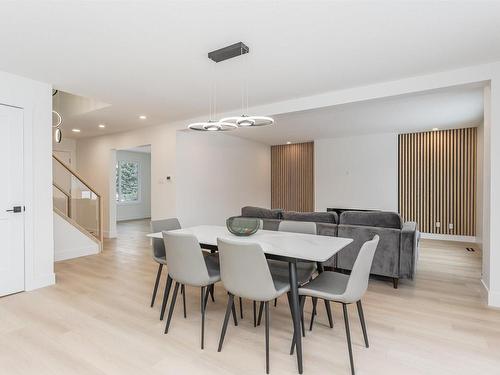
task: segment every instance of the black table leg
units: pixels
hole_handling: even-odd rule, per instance
[[[293,311],[292,317],[294,325],[294,333],[296,349],[298,369],[299,374],[302,374],[303,370],[302,359],[302,341],[300,317],[299,297],[298,290],[297,273],[296,262],[289,262],[289,278],[291,289],[291,299]]]

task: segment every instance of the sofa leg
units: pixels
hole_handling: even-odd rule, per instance
[[[392,278],[393,283],[393,287],[394,289],[398,289],[399,278]]]

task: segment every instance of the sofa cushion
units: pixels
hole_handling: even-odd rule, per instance
[[[280,219],[262,219],[263,223],[263,228],[261,229],[267,230],[278,231],[279,229],[279,225],[281,221]]]
[[[282,216],[284,220],[301,221],[329,223],[333,223],[334,224],[338,223],[338,215],[334,212],[303,212],[287,211],[282,212]]]
[[[250,206],[246,206],[241,209],[241,216],[246,217],[251,217],[267,219],[281,219],[281,214],[283,210],[281,209],[270,209],[258,207]]]
[[[398,213],[392,212],[376,211],[366,212],[350,211],[346,211],[341,214],[340,219],[340,224],[365,226],[378,227],[401,229],[403,225],[402,219]]]
[[[371,240],[376,235],[380,235],[380,240],[376,250],[371,269],[372,274],[391,277],[398,277],[399,273],[400,235],[402,230],[391,228],[385,228],[370,226],[356,226],[339,224],[338,229],[338,237],[352,238],[353,242],[340,251],[337,258],[337,267],[342,269],[351,270],[362,246],[365,242]]]

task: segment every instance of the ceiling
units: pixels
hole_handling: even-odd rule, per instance
[[[397,133],[428,131],[434,128],[445,129],[449,128],[474,127],[480,125],[483,120],[483,87],[479,85],[472,85],[431,91],[428,92],[367,101],[283,114],[274,116],[275,122],[273,126],[238,129],[227,134],[254,140],[272,145],[290,142],[295,143],[324,138],[329,138],[374,133],[392,132]]]
[[[428,1],[381,1],[359,2],[315,1],[142,1],[37,1],[1,2],[0,50],[4,51],[0,60],[0,70],[6,71],[53,84],[57,89],[110,104],[102,108],[85,114],[76,125],[82,128],[81,136],[91,136],[196,117],[208,113],[208,88],[211,77],[217,77],[218,108],[221,112],[239,109],[241,77],[246,74],[249,83],[250,105],[258,105],[335,90],[493,61],[500,60],[500,3],[477,1],[444,2]],[[250,48],[250,55],[215,64],[206,58],[207,52],[243,40]],[[106,129],[97,129],[98,123],[106,123]],[[139,120],[141,114],[148,115],[146,120]]]

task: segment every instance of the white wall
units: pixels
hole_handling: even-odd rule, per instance
[[[316,140],[315,145],[315,205],[317,211],[325,211],[327,207],[370,209],[378,209],[398,212],[398,135],[392,134],[376,134]]]
[[[202,141],[206,135],[183,137],[184,132],[177,129],[185,129],[186,122],[182,122],[140,129],[133,131],[77,140],[78,171],[104,198],[104,230],[106,237],[116,237],[116,203],[114,197],[115,190],[114,179],[117,150],[131,148],[147,144],[151,144],[151,219],[159,219],[180,216],[183,224],[203,221],[222,224],[225,218],[239,213],[241,206],[248,204],[270,206],[270,150],[269,146],[218,133]],[[210,192],[211,198],[204,194],[205,200],[199,200],[196,195],[203,189]],[[187,173],[197,180],[198,184],[185,184]],[[179,134],[182,150],[177,154],[177,134]],[[200,204],[196,207],[190,206],[190,202],[197,199]],[[184,152],[197,155],[198,160],[194,159]],[[213,159],[213,164],[204,163],[205,159]],[[181,158],[181,163],[176,162],[177,157]],[[223,200],[228,203],[220,204]]]
[[[492,297],[496,294],[500,295],[500,282],[498,285],[497,293],[492,292],[490,273],[495,272],[500,273],[500,263],[495,268],[495,264],[492,264],[491,253],[492,238],[491,227],[495,228],[491,221],[491,196],[494,192],[491,183],[491,173],[493,172],[490,159],[492,143],[491,136],[492,104],[492,93],[490,87],[486,87],[484,91],[484,121],[481,135],[483,139],[483,147],[482,151],[483,155],[483,182],[482,187],[483,189],[481,198],[483,203],[482,212],[482,281],[487,292],[490,305],[492,299],[497,300],[493,303],[500,307],[500,297],[496,298]],[[500,192],[500,184],[496,189]],[[500,247],[497,247],[497,251],[500,251]],[[497,125],[500,126],[500,120]],[[500,140],[498,146],[500,148]],[[497,104],[500,108],[500,103]]]
[[[24,143],[25,207],[25,289],[30,290],[53,284],[55,280],[53,265],[54,257],[52,207],[52,169],[51,114],[52,104],[51,85],[35,81],[0,71],[0,104],[15,106],[23,109]]]
[[[54,226],[54,260],[57,261],[95,254],[99,253],[99,245],[94,241],[88,237],[70,223],[54,212],[53,214]]]
[[[483,192],[484,186],[483,182],[484,178],[484,124],[480,124],[477,128],[476,153],[476,222],[476,237],[476,243],[480,246],[482,246],[483,238]]]
[[[76,141],[75,139],[65,138],[63,134],[63,138],[60,144],[55,142],[53,136],[52,139],[53,139],[52,148],[53,151],[60,151],[69,153],[71,160],[70,166],[71,165],[73,169],[77,169],[76,150]]]
[[[241,207],[248,205],[270,207],[271,194],[270,189],[270,146],[232,136],[212,133],[177,132],[177,214],[183,226],[189,226],[203,224],[225,225],[225,220],[231,216],[240,215]]]
[[[158,219],[176,216],[175,201],[176,192],[175,183],[175,168],[176,126],[160,125],[122,133],[78,140],[77,147],[78,170],[97,190],[102,195],[104,204],[104,232],[106,237],[116,237],[116,203],[114,198],[115,190],[114,180],[117,149],[128,149],[147,144],[151,144],[151,218]],[[170,181],[166,181],[167,174],[173,177]]]
[[[119,150],[116,153],[116,157],[117,161],[133,161],[139,163],[140,185],[139,202],[116,203],[116,220],[118,221],[151,218],[151,155],[148,153]]]

